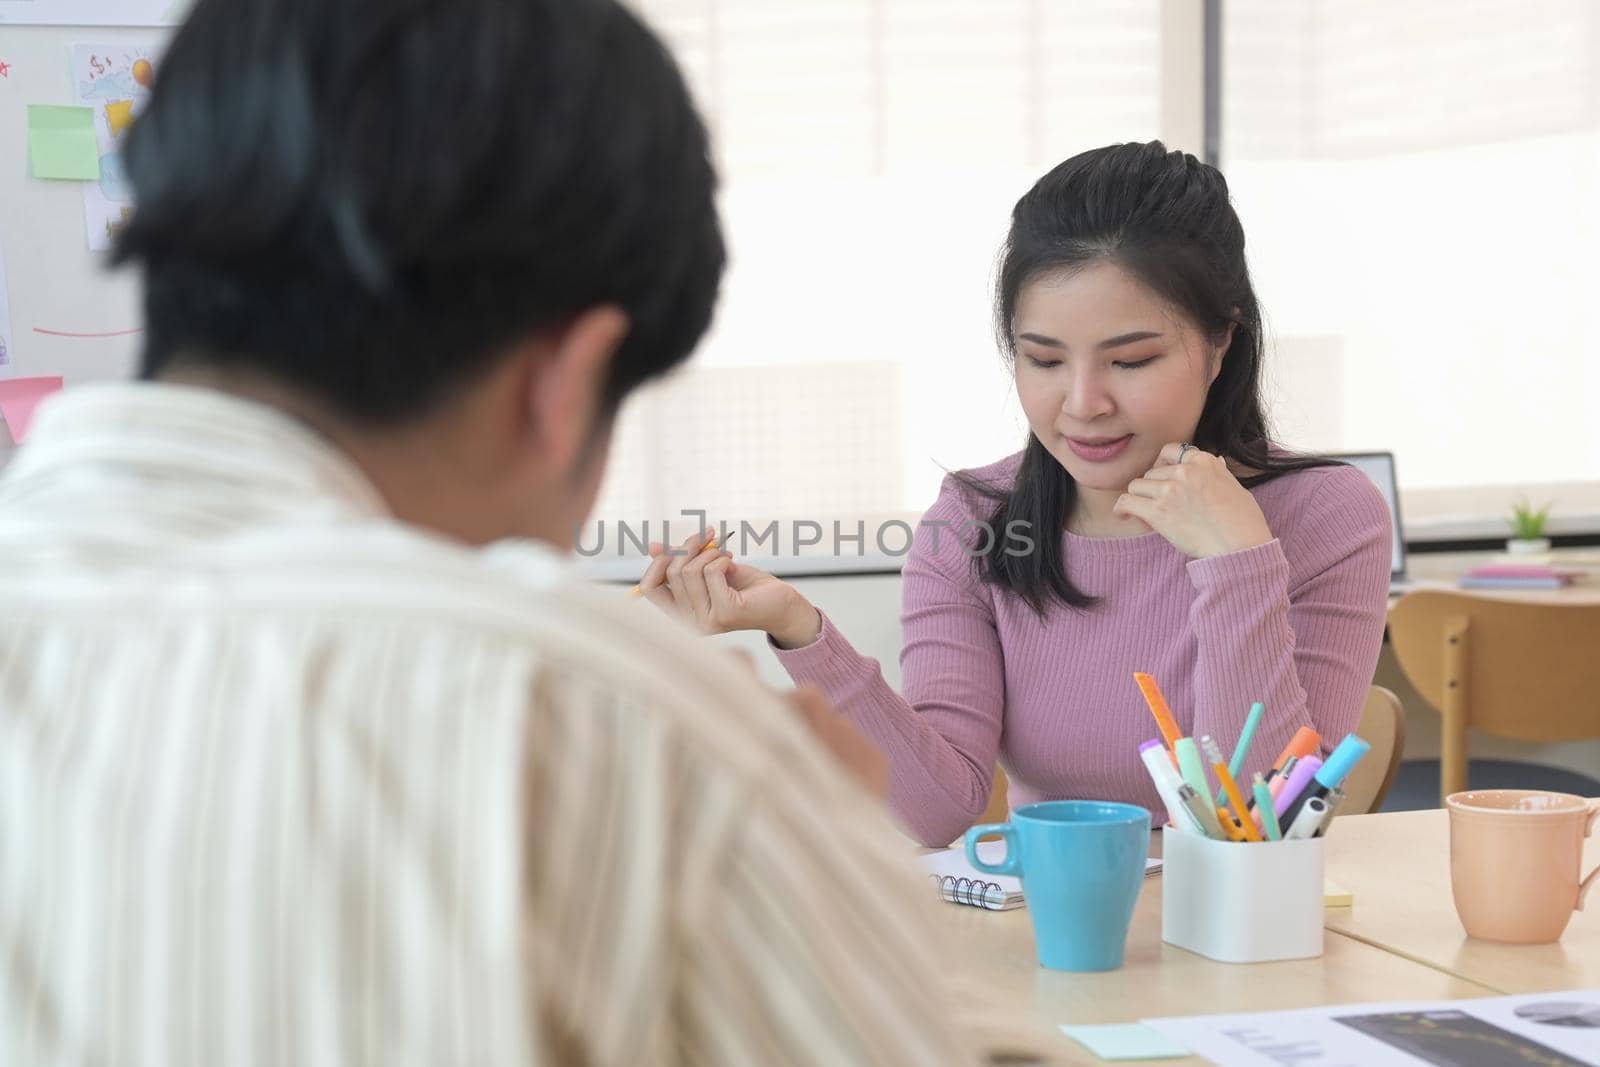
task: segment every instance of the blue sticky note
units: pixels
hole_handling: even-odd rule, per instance
[[[1086,1047],[1101,1060],[1147,1060],[1186,1057],[1192,1055],[1191,1051],[1157,1031],[1138,1023],[1099,1025],[1072,1025],[1062,1024],[1060,1028],[1065,1034]]]

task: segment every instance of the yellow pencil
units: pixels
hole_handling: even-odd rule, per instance
[[[1174,750],[1178,740],[1182,736],[1167,704],[1154,678],[1149,674],[1135,672],[1134,677],[1169,749]]]
[[[1250,815],[1236,782],[1221,755],[1220,748],[1210,736],[1201,737],[1201,745],[1207,756],[1213,762],[1213,769],[1238,819],[1241,831],[1247,841],[1258,842],[1264,840]]]
[[[642,590],[641,585],[637,584],[630,589],[628,596],[636,598],[642,595]],[[701,548],[702,552],[708,549],[717,547],[717,541],[715,535]]]

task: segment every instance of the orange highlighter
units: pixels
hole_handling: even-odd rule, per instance
[[[1302,726],[1296,733],[1275,762],[1274,767],[1281,770],[1285,761],[1292,757],[1303,759],[1320,751],[1321,740],[1318,732],[1310,727]]]
[[[1135,672],[1134,677],[1166,743],[1170,751],[1174,750],[1177,742],[1182,736],[1167,704],[1154,678],[1148,674]]]
[[[1320,751],[1320,734],[1312,728],[1303,726],[1299,728],[1265,777],[1270,791],[1275,798],[1284,785],[1289,766],[1294,762]],[[1259,814],[1252,811],[1252,816],[1260,828]],[[1253,795],[1247,801],[1253,808],[1254,800]]]

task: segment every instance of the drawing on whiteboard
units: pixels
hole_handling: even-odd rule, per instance
[[[112,137],[114,141],[122,136],[132,121],[132,100],[118,100],[109,102],[104,105],[105,114]]]
[[[43,335],[79,339],[94,339],[129,336],[143,332],[143,327],[101,332],[83,332],[65,331],[36,327],[32,327],[33,332]]]
[[[116,232],[132,213],[132,197],[122,162],[121,149],[126,134],[148,101],[158,58],[150,46],[98,45],[78,44],[72,50],[72,68],[75,102],[92,107],[101,174],[99,183],[85,183],[83,191],[88,248],[97,251],[109,250]]]

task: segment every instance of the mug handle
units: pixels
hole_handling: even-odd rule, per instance
[[[1575,910],[1583,911],[1586,897],[1600,872],[1600,864],[1580,883],[1579,891]],[[1590,806],[1584,827],[1583,838],[1588,838],[1594,829],[1597,818],[1600,818],[1600,801]]]
[[[1014,828],[1011,823],[992,823],[975,825],[967,831],[964,837],[965,852],[968,862],[979,871],[989,874],[1021,875],[1017,840]],[[1005,855],[1000,863],[991,865],[979,859],[976,849],[978,839],[992,834],[998,835],[1004,840],[1006,847]]]

